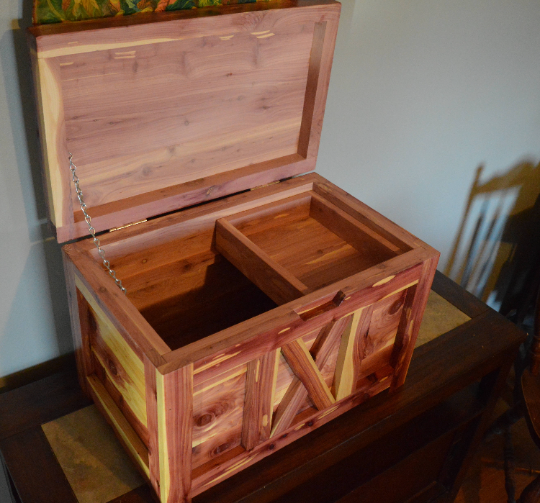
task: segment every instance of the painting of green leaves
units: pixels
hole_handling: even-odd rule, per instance
[[[95,18],[99,18],[148,12],[158,12],[191,9],[235,3],[250,3],[262,0],[34,0],[33,11],[33,24],[59,23],[60,22],[77,21]]]

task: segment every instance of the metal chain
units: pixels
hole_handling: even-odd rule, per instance
[[[73,155],[69,152],[69,160],[70,170],[72,174],[72,180],[74,184],[78,200],[85,220],[88,226],[89,232],[97,249],[99,255],[102,260],[103,265],[117,285],[124,294],[127,294],[127,290],[122,284],[121,280],[118,279],[114,270],[110,266],[110,262],[105,257],[105,253],[100,245],[100,241],[96,234],[95,228],[91,225],[91,218],[86,210],[87,206],[84,200],[83,194],[79,184],[79,179],[76,173],[76,167],[73,161]]]

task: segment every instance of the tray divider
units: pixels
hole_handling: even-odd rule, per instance
[[[225,218],[216,221],[216,247],[219,252],[269,297],[279,305],[287,303],[311,292],[309,288],[287,270],[276,262],[243,234]]]

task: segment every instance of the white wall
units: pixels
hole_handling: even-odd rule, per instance
[[[540,161],[540,3],[536,0],[436,0],[344,0],[318,167],[318,172],[442,251],[441,266],[445,264],[452,246],[477,165],[486,164],[486,176],[498,171],[505,171],[524,159]],[[69,322],[58,246],[46,230],[44,201],[42,196],[29,64],[23,32],[16,26],[28,24],[31,0],[0,1],[0,377],[54,357],[70,349]]]
[[[42,183],[39,164],[37,130],[29,59],[24,30],[18,28],[30,19],[31,0],[12,2],[1,0],[0,5],[0,376],[4,376],[67,352],[71,347],[67,306],[59,248],[46,227],[44,199],[41,188]]]
[[[442,251],[441,266],[447,259],[478,164],[486,164],[485,175],[509,168],[524,158],[540,159],[540,1],[468,0],[438,1],[344,0],[340,26],[317,170],[326,177]]]

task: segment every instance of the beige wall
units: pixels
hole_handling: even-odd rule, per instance
[[[526,158],[537,164],[540,159],[540,3],[535,0],[477,0],[412,1],[394,0],[344,0],[342,21],[339,34],[318,166],[320,173],[442,251],[442,267],[449,257],[477,166],[485,163],[485,177],[508,170]],[[57,356],[71,349],[68,315],[59,250],[46,228],[28,58],[23,31],[17,27],[28,23],[31,1],[0,1],[0,377]]]

